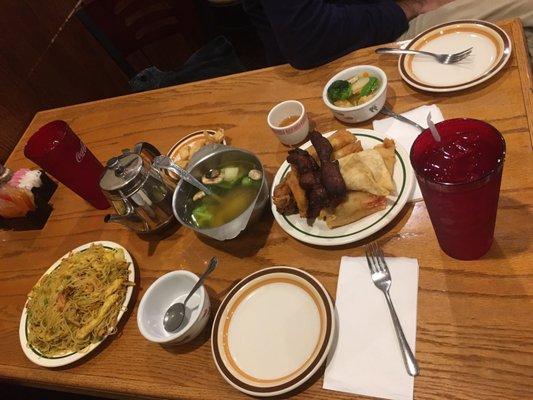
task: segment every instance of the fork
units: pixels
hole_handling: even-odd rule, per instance
[[[464,59],[470,55],[474,47],[469,48],[460,52],[448,54],[440,54],[424,51],[413,50],[396,48],[379,48],[374,51],[378,54],[404,54],[425,55],[434,57],[439,63],[446,64],[453,64],[458,62]]]
[[[417,376],[419,372],[418,364],[405,337],[399,320],[394,308],[389,292],[391,284],[391,276],[382,250],[377,242],[372,242],[365,246],[365,252],[372,279],[376,287],[384,293],[395,329],[402,355],[403,360],[408,373],[412,376]]]

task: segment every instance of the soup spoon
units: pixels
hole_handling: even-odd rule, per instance
[[[182,323],[185,315],[185,306],[187,302],[190,298],[197,290],[202,284],[206,277],[215,269],[218,264],[218,259],[214,256],[210,261],[208,267],[200,277],[197,282],[191,290],[183,303],[175,303],[168,308],[165,314],[163,319],[163,323],[164,327],[167,332],[173,332],[177,330]]]
[[[173,172],[179,176],[182,179],[193,186],[211,196],[218,198],[211,190],[202,183],[195,178],[194,176],[184,169],[173,163],[171,159],[166,156],[161,155],[154,158],[153,163],[153,167],[159,169],[165,169]]]
[[[421,132],[425,130],[426,129],[414,121],[405,117],[402,115],[395,112],[385,104],[379,112],[383,114],[394,118],[398,120],[411,125],[420,130]]]

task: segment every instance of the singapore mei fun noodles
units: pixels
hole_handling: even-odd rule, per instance
[[[129,264],[125,259],[122,249],[111,249],[98,245],[92,245],[90,248],[70,255],[62,260],[58,268],[41,278],[28,295],[27,310],[27,333],[29,345],[45,356],[55,356],[82,350],[90,344],[101,340],[115,331],[118,314],[122,307],[126,294],[127,286],[135,284],[128,281]]]

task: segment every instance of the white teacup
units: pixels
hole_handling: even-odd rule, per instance
[[[288,100],[278,104],[272,108],[268,115],[267,120],[269,126],[283,144],[288,145],[295,145],[305,140],[309,131],[309,120],[304,106],[301,102],[294,100]],[[292,116],[295,120],[286,125],[282,123]]]

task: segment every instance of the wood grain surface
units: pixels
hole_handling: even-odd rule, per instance
[[[500,24],[510,34],[515,49],[508,64],[496,77],[473,89],[452,94],[431,94],[413,90],[399,78],[396,57],[375,55],[372,48],[357,51],[327,65],[309,71],[297,71],[286,65],[227,77],[37,113],[7,164],[11,169],[30,165],[21,152],[29,135],[47,121],[64,118],[102,162],[140,141],[149,141],[164,152],[182,136],[197,129],[223,127],[234,146],[254,150],[272,176],[286,157],[286,150],[270,132],[265,119],[270,107],[285,99],[302,100],[319,131],[325,132],[342,127],[321,101],[322,87],[337,70],[357,64],[375,64],[384,69],[389,78],[389,101],[398,113],[425,104],[437,103],[446,118],[469,117],[486,120],[501,131],[507,142],[507,156],[504,170],[494,244],[488,254],[480,260],[466,262],[452,259],[440,251],[423,202],[409,204],[390,226],[365,241],[335,248],[320,248],[299,243],[281,230],[267,210],[259,223],[235,240],[221,243],[199,237],[182,226],[164,238],[141,238],[117,224],[103,224],[104,211],[94,210],[61,184],[53,198],[54,211],[43,231],[0,232],[0,378],[31,385],[96,394],[142,398],[233,399],[246,397],[227,384],[217,371],[211,356],[209,329],[190,344],[167,349],[146,341],[137,330],[136,310],[143,293],[156,278],[173,269],[185,268],[199,274],[210,256],[218,256],[221,264],[206,283],[215,310],[232,285],[243,277],[265,266],[286,265],[300,267],[316,276],[335,297],[339,263],[342,255],[361,256],[363,244],[379,237],[387,255],[418,258],[420,266],[416,355],[422,372],[415,380],[415,399],[533,399],[533,296],[531,208],[533,203],[532,152],[530,134],[533,118],[531,81],[520,22],[507,20]],[[126,247],[134,257],[140,278],[134,296],[134,305],[116,335],[105,342],[101,349],[75,365],[53,370],[38,367],[27,360],[20,347],[18,333],[19,319],[27,293],[50,264],[71,249],[88,241],[113,240]],[[356,396],[321,389],[323,369],[293,396],[309,399],[350,399]],[[358,127],[371,127],[370,121]]]

